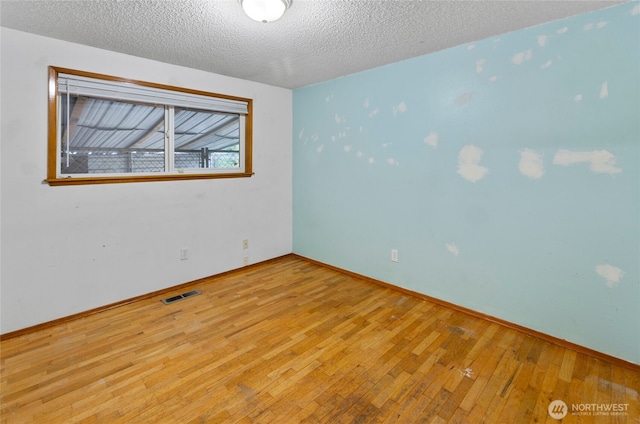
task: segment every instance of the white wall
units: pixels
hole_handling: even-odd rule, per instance
[[[2,28],[1,37],[1,294],[1,333],[5,333],[240,267],[244,255],[253,263],[290,253],[292,242],[291,146],[292,94],[289,90],[157,62]],[[254,99],[254,176],[250,178],[52,187],[41,182],[46,177],[47,119],[47,69],[51,65],[250,98]],[[189,247],[189,260],[180,261],[180,247]],[[242,250],[242,239],[249,239],[249,250]]]

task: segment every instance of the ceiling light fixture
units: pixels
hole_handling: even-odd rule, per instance
[[[240,4],[247,15],[252,19],[259,22],[266,23],[275,21],[281,17],[282,17],[287,8],[291,6],[292,0],[239,0]]]

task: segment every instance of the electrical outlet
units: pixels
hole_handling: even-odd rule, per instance
[[[394,262],[398,262],[398,250],[393,249],[392,251],[391,249],[391,261]]]
[[[242,243],[243,249],[247,250],[249,246],[249,242],[248,239],[244,239]]]
[[[243,257],[243,266],[247,266],[249,264],[249,260],[248,256],[244,256],[246,257]]]
[[[187,260],[188,258],[188,248],[186,247],[184,247],[180,249],[180,260]]]

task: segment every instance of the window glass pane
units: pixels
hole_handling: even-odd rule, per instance
[[[63,68],[49,67],[48,138],[47,182],[52,185],[88,184],[217,178],[235,178],[252,176],[251,134],[252,100],[243,98],[95,74]]]
[[[152,173],[165,171],[164,132],[164,107],[92,98],[82,96],[62,94],[60,98],[61,123],[60,127],[61,153],[61,174],[91,174]]]
[[[175,169],[204,168],[222,169],[227,168],[240,168],[240,115],[182,108],[176,107],[174,122],[175,146],[174,165]]]

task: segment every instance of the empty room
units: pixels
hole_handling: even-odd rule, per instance
[[[147,0],[110,1],[0,0],[0,279],[0,423],[437,423],[640,423],[640,1]]]

